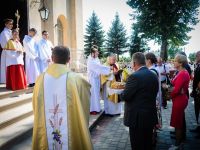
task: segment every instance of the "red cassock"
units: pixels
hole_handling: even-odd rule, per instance
[[[6,88],[12,90],[17,90],[24,89],[27,87],[27,83],[24,69],[23,52],[23,48],[21,44],[18,40],[19,39],[9,39],[4,49],[6,53]]]
[[[188,104],[188,96],[187,96],[189,85],[190,77],[187,71],[185,70],[182,71],[181,70],[173,80],[172,83],[174,87],[174,88],[171,94],[173,104],[172,108],[171,121],[170,125],[173,127],[180,129],[184,128],[183,127],[184,115],[184,111]]]
[[[16,64],[18,65],[12,65],[7,67],[6,78],[6,88],[12,90],[16,90],[25,89],[27,87],[26,74],[25,76],[24,66],[20,64]]]

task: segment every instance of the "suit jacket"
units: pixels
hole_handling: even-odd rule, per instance
[[[194,97],[196,98],[198,96],[197,93],[196,88],[197,90],[198,84],[200,81],[200,63],[199,63],[197,64],[196,65],[194,72],[193,86],[193,91],[192,92]]]
[[[156,100],[156,98],[158,90],[159,85],[157,76],[151,71],[147,68],[146,67],[142,67],[137,71],[130,75],[126,84],[124,92],[121,95],[122,100],[126,101],[125,102],[124,123],[125,126],[132,127],[142,126],[147,127],[153,127],[157,122]]]

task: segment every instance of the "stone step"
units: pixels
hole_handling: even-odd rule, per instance
[[[0,100],[7,98],[16,96],[26,93],[32,93],[33,91],[33,87],[30,87],[30,88],[19,90],[14,91],[8,90],[6,90],[2,91],[1,89],[0,96]]]
[[[32,103],[26,103],[28,104],[24,104],[19,106],[12,109],[7,110],[0,113],[0,129],[2,129],[21,120],[27,117],[28,117],[33,114],[32,109]]]
[[[4,134],[0,133],[0,137],[3,136],[1,135],[7,135],[8,139],[8,140],[6,140],[7,138],[2,137],[0,140],[1,141],[3,142],[0,142],[0,147],[1,150],[9,150],[7,149],[16,150],[31,150],[32,135],[33,123],[33,119],[29,121],[26,120],[30,118],[34,116],[31,116],[31,117],[24,119],[20,121],[20,122],[24,121],[23,122],[22,126],[26,127],[26,129],[21,128],[19,131],[14,128],[13,129],[13,125],[10,127],[9,125],[10,130],[9,131],[6,127],[4,130],[0,130],[0,132],[5,132],[3,133]],[[90,131],[98,124],[99,120],[103,117],[104,112],[103,110],[100,114],[96,115],[90,115],[89,125],[89,129]],[[11,137],[12,133],[11,135],[10,132],[14,132],[13,137]],[[15,132],[20,132],[20,134],[16,134]],[[20,123],[19,122],[17,123],[15,125]],[[6,134],[9,132],[9,135]],[[6,143],[3,143],[4,142]]]
[[[2,150],[6,150],[10,149],[8,147],[12,145],[13,142],[21,141],[21,137],[28,133],[29,135],[32,131],[33,125],[33,115],[30,116],[17,122],[16,123],[9,126],[5,128],[1,129],[0,130],[0,149]]]
[[[23,119],[21,119],[15,123],[8,126],[4,128],[0,129],[0,149],[3,150],[9,150],[7,149],[16,150],[31,150],[31,143],[33,124],[33,115],[30,116]],[[89,130],[91,131],[98,123],[98,122],[103,115],[104,111],[103,111],[97,115],[90,115],[89,124]],[[103,101],[101,101],[101,105],[103,105]],[[27,105],[26,103],[25,105]]]
[[[101,111],[99,114],[95,115],[90,115],[89,122],[89,129],[91,132],[94,127],[95,129],[95,127],[101,119],[102,119],[105,112],[106,111]]]
[[[11,109],[15,107],[17,107],[24,104],[29,103],[32,101],[32,93],[28,94],[23,94],[16,97],[8,98],[7,98],[0,100],[0,113],[9,109]]]

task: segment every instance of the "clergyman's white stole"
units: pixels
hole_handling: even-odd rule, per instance
[[[50,75],[46,73],[45,72],[44,79],[44,97],[46,125],[47,137],[49,150],[68,150],[68,131],[67,110],[67,105],[66,86],[66,81],[67,75],[65,74],[59,77],[60,78],[55,78]]]

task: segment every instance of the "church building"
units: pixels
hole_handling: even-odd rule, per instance
[[[68,46],[71,50],[71,61],[75,62],[80,59],[83,52],[83,28],[82,5],[82,0],[5,0],[1,6],[0,13],[0,30],[2,31],[4,26],[3,21],[6,18],[10,18],[14,20],[14,28],[16,28],[17,20],[16,13],[18,9],[20,19],[19,17],[20,38],[22,41],[24,36],[28,33],[28,28],[36,28],[38,32],[36,38],[41,38],[41,32],[46,29],[49,33],[49,37],[54,45],[61,45]]]

